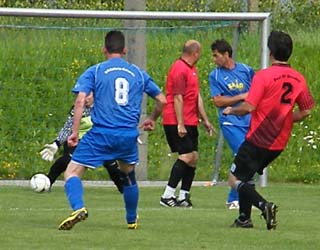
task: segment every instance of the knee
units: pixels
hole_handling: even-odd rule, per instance
[[[65,181],[70,178],[74,176],[81,177],[81,176],[85,170],[85,167],[82,166],[74,163],[70,162],[67,167],[64,173],[64,179]]]
[[[135,165],[132,165],[120,163],[119,166],[120,172],[125,173],[123,174],[129,175],[127,174],[135,170]]]
[[[135,171],[133,168],[133,170],[127,173],[126,173],[122,171],[120,171],[119,176],[120,174],[120,179],[122,182],[124,186],[131,186],[136,184],[136,180]]]
[[[232,180],[229,179],[228,182],[227,182],[230,187],[235,189],[236,187],[236,183]]]
[[[194,166],[196,166],[198,161],[198,157],[199,159],[198,154],[197,152],[193,152],[193,158],[192,162]]]
[[[67,167],[64,172],[64,179],[65,181],[71,177],[72,175],[71,170],[69,166],[70,166],[70,162],[67,166]]]
[[[233,188],[235,189],[237,188],[237,184],[238,180],[237,179],[234,175],[230,174],[228,180],[228,185]]]
[[[198,159],[198,153],[195,151],[192,152],[187,154],[180,155],[179,158],[179,159],[183,161],[191,167],[196,168],[197,163]]]

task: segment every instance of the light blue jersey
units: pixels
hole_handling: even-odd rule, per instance
[[[113,58],[93,66],[89,68],[81,75],[73,89],[73,93],[86,92],[88,95],[92,90],[94,94],[94,105],[92,113],[92,121],[95,126],[102,128],[114,128],[126,130],[131,129],[136,129],[140,118],[142,98],[144,92],[153,98],[159,94],[160,94],[160,89],[146,72],[131,64],[121,58]]]
[[[232,70],[221,67],[217,67],[210,73],[209,78],[210,89],[212,98],[219,95],[224,96],[233,96],[244,93],[249,91],[249,90],[254,72],[252,68],[244,64],[239,63],[235,63],[235,67]],[[249,127],[250,121],[250,114],[243,116],[230,115],[226,116],[221,113],[225,107],[218,108],[219,116],[219,121],[222,133],[224,137],[228,143],[234,155],[237,154],[239,148],[245,138],[246,133]],[[227,200],[227,204],[235,201],[239,201],[239,197],[237,191],[231,188]],[[240,102],[233,105],[234,107],[240,104]]]
[[[72,157],[72,161],[88,167],[94,168],[102,165],[105,160],[120,160],[130,164],[134,164],[138,162],[138,151],[137,147],[138,125],[140,117],[143,94],[145,93],[153,98],[160,94],[160,90],[148,74],[134,65],[129,63],[121,58],[113,58],[89,68],[81,75],[73,89],[73,93],[84,92],[88,94],[93,90],[94,96],[94,104],[91,116],[93,124],[92,129],[83,136]]]
[[[234,96],[243,93],[248,92],[251,84],[251,80],[254,74],[254,70],[250,67],[244,64],[240,63],[235,63],[235,68],[231,69],[232,70],[221,67],[217,67],[209,75],[210,92],[212,98],[219,95],[224,96]],[[248,127],[250,122],[250,114],[243,116],[230,115],[226,116],[222,114],[224,107],[220,107],[219,110],[219,120],[220,124],[233,125],[243,127]],[[241,102],[234,104],[235,107]]]

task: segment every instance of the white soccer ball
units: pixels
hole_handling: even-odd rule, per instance
[[[33,175],[30,181],[31,189],[36,192],[46,192],[50,190],[50,181],[48,177],[44,174],[40,173]]]

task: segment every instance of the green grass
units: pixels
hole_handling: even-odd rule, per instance
[[[237,215],[237,211],[229,211],[224,206],[228,188],[222,185],[210,188],[206,187],[193,187],[192,192],[193,209],[171,209],[159,207],[159,199],[164,187],[141,187],[139,204],[140,226],[137,230],[127,230],[124,215],[122,196],[113,187],[85,187],[85,199],[89,212],[89,218],[84,222],[79,223],[70,231],[59,231],[57,227],[60,221],[70,214],[70,210],[62,187],[55,187],[51,193],[34,193],[28,187],[0,186],[0,218],[1,224],[0,235],[1,249],[19,250],[38,249],[66,249],[70,250],[93,249],[127,249],[150,250],[184,249],[201,250],[205,249],[234,250],[245,249],[272,250],[279,249],[283,250],[302,249],[320,249],[318,234],[320,227],[318,220],[320,203],[319,196],[320,185],[284,184],[269,183],[268,188],[258,188],[266,198],[275,202],[279,205],[278,221],[279,225],[276,231],[266,231],[264,220],[260,219],[260,212],[255,210],[252,217],[254,224],[254,229],[236,229],[228,227]]]

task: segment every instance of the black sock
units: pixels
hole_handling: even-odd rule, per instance
[[[251,218],[252,202],[242,193],[240,194],[239,192],[239,215],[240,213],[239,219],[243,221]],[[254,190],[255,188],[255,184],[253,183],[251,184],[250,184],[253,188]]]
[[[241,196],[239,192],[239,214],[240,214],[239,218],[243,221],[249,219],[251,216],[251,208],[252,204],[246,198],[245,196],[244,198],[242,194]]]
[[[190,191],[192,185],[193,179],[194,181],[195,172],[196,168],[190,166],[184,162],[184,174],[182,178],[182,180],[181,189],[186,191]]]
[[[182,178],[184,174],[184,164],[185,164],[182,160],[178,159],[177,159],[173,166],[171,170],[171,173],[169,178],[168,185],[169,186],[173,188],[176,188],[179,182]]]
[[[123,183],[120,177],[120,168],[119,170],[117,161],[105,161],[103,165],[106,169],[107,170],[111,180],[113,181],[120,193],[124,192],[123,191]]]
[[[63,145],[63,155],[55,161],[53,165],[51,167],[48,174],[47,175],[50,180],[51,185],[55,182],[58,177],[65,171],[71,159],[71,157],[75,149],[75,147],[69,147],[66,141]]]
[[[244,197],[244,198],[247,203],[247,205],[250,203],[257,207],[258,208],[262,211],[264,211],[264,206],[266,202],[266,201],[255,189],[251,184],[247,183],[241,183],[238,187],[239,197]]]
[[[71,159],[70,155],[68,154],[64,154],[64,155],[57,159],[51,167],[48,174],[47,175],[50,180],[51,185],[55,182],[58,177],[65,171]]]

